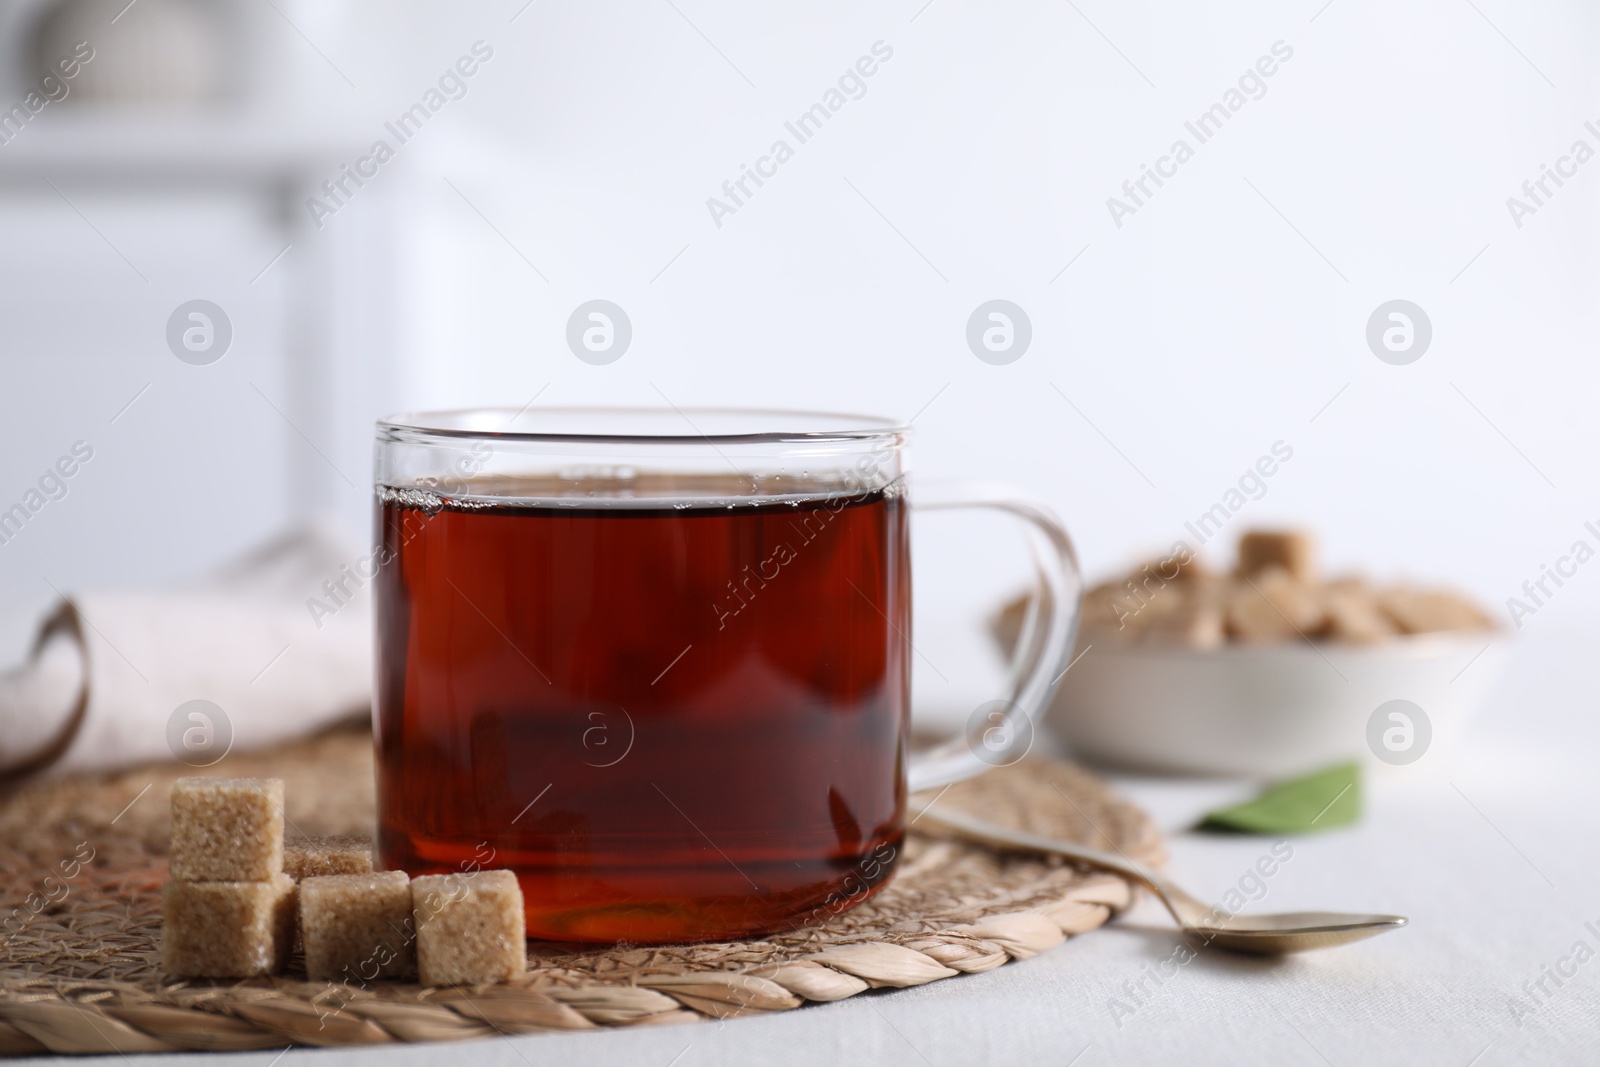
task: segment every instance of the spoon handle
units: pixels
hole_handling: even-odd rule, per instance
[[[1057,855],[1120,875],[1144,885],[1154,893],[1181,926],[1193,925],[1197,913],[1202,914],[1209,909],[1199,901],[1147,867],[1122,854],[1116,854],[1027,832],[1005,828],[955,812],[924,810],[918,818],[969,840],[1010,849]]]

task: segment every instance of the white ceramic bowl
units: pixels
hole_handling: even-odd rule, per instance
[[[1046,718],[1076,757],[1123,768],[1220,775],[1287,776],[1321,768],[1350,758],[1379,759],[1368,743],[1369,722],[1378,706],[1399,698],[1421,707],[1429,737],[1420,759],[1447,750],[1482,700],[1504,657],[1500,641],[1491,633],[1420,634],[1367,646],[1297,643],[1231,645],[1212,650],[1094,643],[1067,673]],[[1424,728],[1414,723],[1414,747]],[[1384,730],[1397,724],[1384,715]]]

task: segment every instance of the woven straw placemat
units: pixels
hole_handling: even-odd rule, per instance
[[[443,1040],[535,1031],[683,1022],[796,1009],[808,1002],[840,1000],[874,988],[919,985],[1033,956],[1071,936],[1100,926],[1133,899],[1127,882],[1050,858],[1006,854],[912,829],[892,883],[873,899],[817,927],[757,940],[684,946],[599,948],[529,943],[529,974],[516,984],[443,990],[384,980],[362,988],[305,980],[297,958],[283,977],[234,982],[171,982],[159,970],[160,888],[166,877],[168,795],[173,780],[194,771],[175,763],[110,775],[34,784],[0,798],[0,1054],[141,1052],[183,1049],[225,1050]],[[1151,820],[1084,771],[1065,763],[1030,760],[951,787],[937,802],[1006,825],[1117,850],[1148,864],[1162,860],[1162,842]],[[303,834],[369,833],[374,815],[371,739],[364,729],[343,729],[270,752],[233,755],[204,773],[277,776],[285,779],[287,821]],[[913,816],[935,797],[919,795],[910,803]]]

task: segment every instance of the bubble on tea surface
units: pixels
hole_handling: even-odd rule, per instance
[[[445,501],[437,494],[429,490],[414,488],[399,488],[384,486],[377,491],[381,503],[392,504],[411,509],[431,512],[441,510]]]

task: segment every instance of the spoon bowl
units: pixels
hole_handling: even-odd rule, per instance
[[[1260,955],[1278,955],[1338,946],[1365,939],[1408,924],[1405,916],[1308,911],[1233,917],[1225,926],[1185,926],[1186,932],[1228,951]]]

